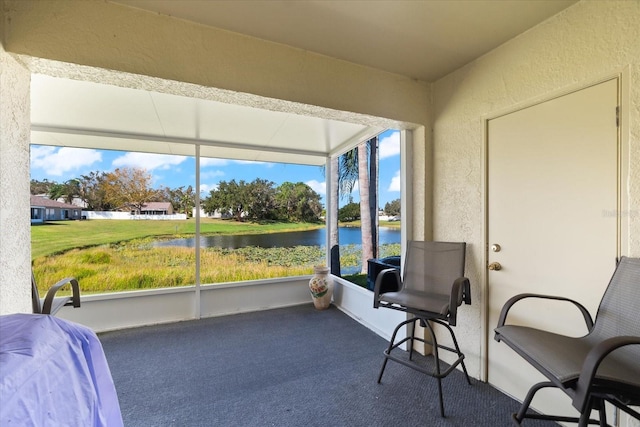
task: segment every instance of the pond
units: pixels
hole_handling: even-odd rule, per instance
[[[326,246],[326,228],[314,230],[251,235],[222,235],[200,236],[200,247],[219,247],[229,249],[234,249],[251,246],[268,248],[279,247],[310,246]],[[339,239],[340,245],[361,245],[361,229],[356,227],[339,227]],[[379,227],[379,244],[400,243],[401,233],[400,228],[393,228]],[[195,237],[158,241],[153,246],[160,247],[170,246],[189,247],[195,247]]]

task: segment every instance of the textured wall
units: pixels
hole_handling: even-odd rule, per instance
[[[30,260],[31,256],[30,245],[29,156],[29,92],[30,74],[27,69],[6,53],[0,45],[0,315],[17,312],[31,312],[30,277]]]
[[[476,376],[481,370],[480,354],[483,337],[481,330],[481,306],[484,302],[482,291],[485,270],[482,262],[483,228],[483,116],[508,109],[516,105],[569,86],[591,82],[599,78],[616,73],[629,66],[630,88],[628,93],[630,104],[626,106],[629,134],[625,136],[629,152],[629,177],[626,189],[630,211],[627,254],[640,257],[640,1],[588,1],[580,2],[461,69],[436,82],[433,87],[434,101],[434,235],[437,240],[464,240],[470,243],[467,271],[474,285],[474,305],[461,311],[463,317],[458,328],[459,339],[465,345],[471,371]]]

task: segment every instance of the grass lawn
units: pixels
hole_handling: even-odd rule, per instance
[[[151,220],[98,220],[50,222],[43,225],[35,225],[31,227],[32,259],[62,253],[72,249],[93,247],[108,244],[113,244],[140,238],[160,236],[177,237],[195,234],[195,219],[185,220],[155,221]],[[273,233],[277,232],[310,230],[324,227],[324,224],[298,223],[272,223],[268,224],[246,223],[216,219],[202,218],[200,226],[201,235],[214,234],[231,234],[235,235]]]

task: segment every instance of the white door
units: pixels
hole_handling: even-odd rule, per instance
[[[488,124],[487,183],[488,196],[487,203],[487,261],[501,263],[502,269],[488,271],[489,300],[488,377],[490,383],[521,401],[531,385],[545,379],[505,345],[494,340],[493,333],[501,309],[507,299],[516,294],[528,292],[566,296],[580,301],[595,315],[599,301],[613,271],[618,250],[617,208],[618,204],[618,132],[617,128],[618,80],[614,79],[490,120]],[[586,329],[579,313],[570,306],[547,301],[540,303],[519,303],[507,319],[511,323],[532,325],[576,336],[585,335]],[[561,391],[540,391],[531,406],[545,413],[573,414],[569,399]]]

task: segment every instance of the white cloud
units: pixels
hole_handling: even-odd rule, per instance
[[[400,192],[401,188],[400,187],[400,170],[398,170],[392,179],[388,188],[387,191],[392,192]]]
[[[183,156],[146,153],[129,152],[115,159],[111,164],[115,167],[128,167],[144,169],[149,171],[157,169],[166,170],[183,162],[188,158]]]
[[[215,170],[213,171],[209,171],[201,172],[200,177],[201,180],[205,180],[212,179],[218,177],[226,175],[223,171],[219,170]]]
[[[257,161],[243,160],[235,160],[234,163],[244,165],[255,165],[264,166],[268,168],[271,168],[275,166],[275,163]]]
[[[398,155],[400,154],[400,132],[396,131],[387,136],[379,140],[379,158],[382,159]]]
[[[307,185],[317,193],[323,196],[326,192],[326,182],[320,182],[316,180],[311,180],[304,183]]]
[[[211,158],[207,158],[201,157],[200,160],[200,164],[201,168],[207,167],[210,166],[224,166],[228,165],[229,161],[225,159]]]
[[[205,193],[207,196],[211,190],[217,190],[218,186],[218,184],[210,184],[212,185],[206,184],[201,184],[200,187],[200,192],[201,194]]]
[[[102,154],[96,150],[65,147],[37,146],[32,146],[30,155],[31,167],[35,169],[41,169],[51,176],[61,176],[66,173],[88,167],[95,163],[102,161]]]

